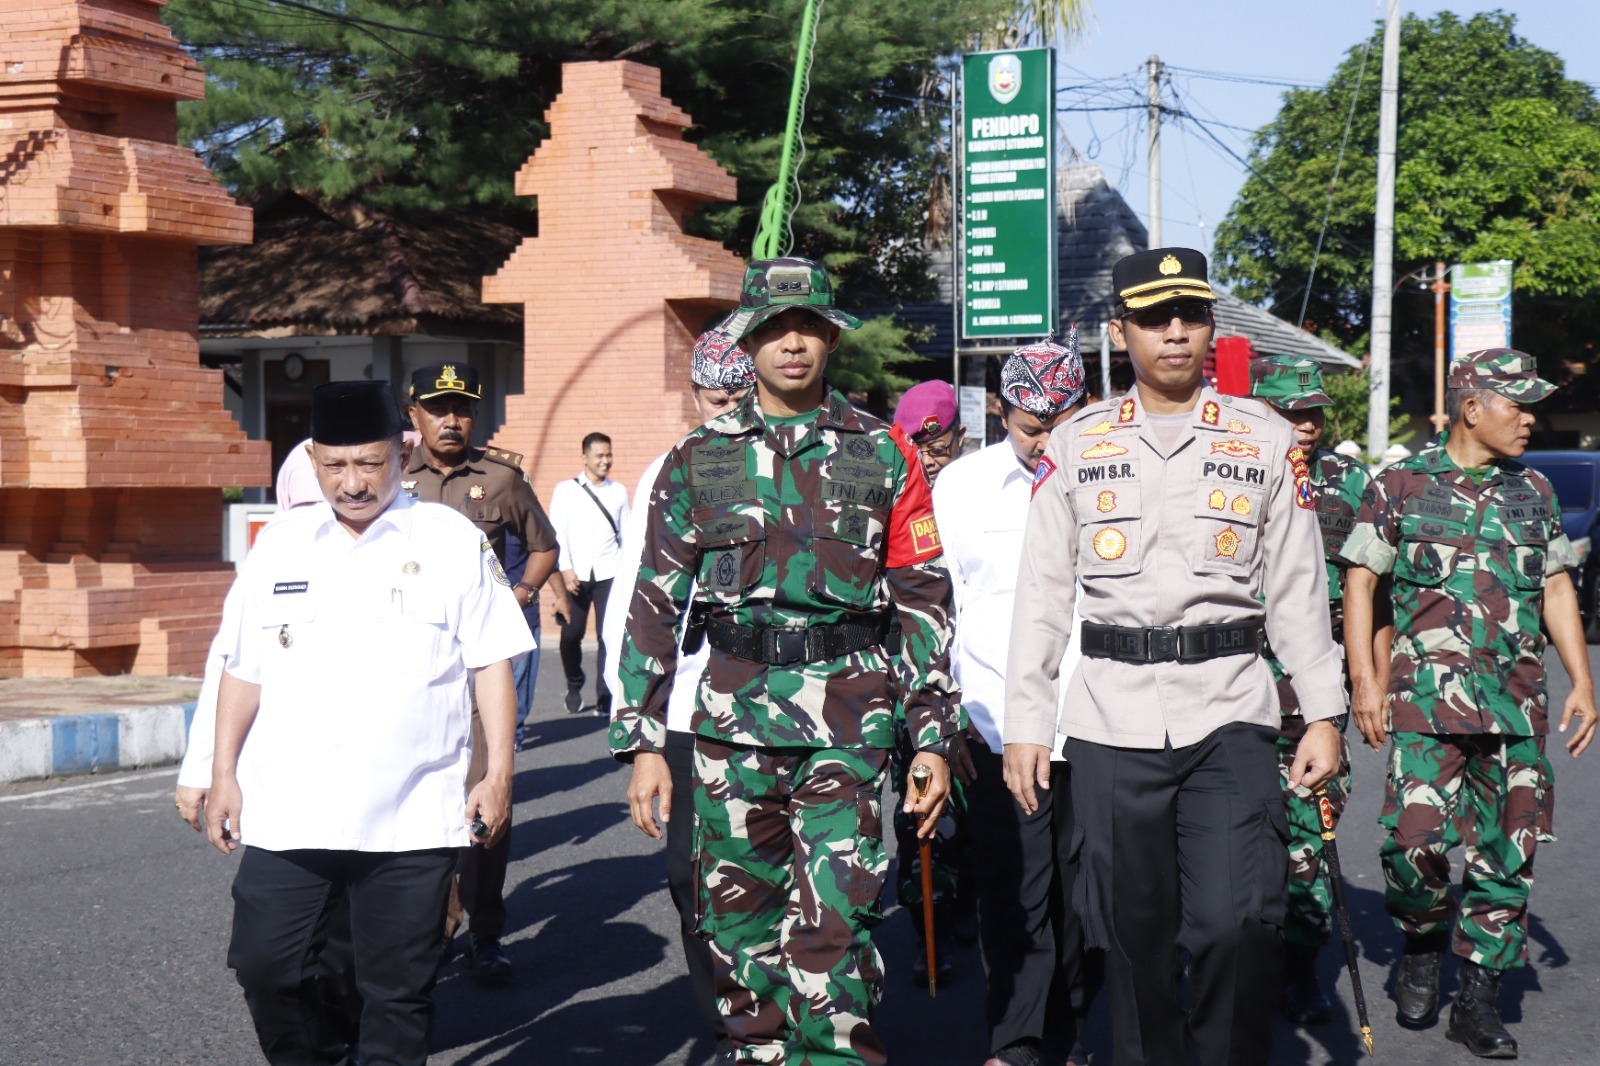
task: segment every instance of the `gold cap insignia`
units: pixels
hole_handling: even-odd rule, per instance
[[[1166,255],[1157,268],[1162,275],[1169,276],[1181,273],[1182,267],[1176,256],[1172,255]]]
[[[459,379],[455,366],[446,364],[442,369],[440,375],[435,382],[435,389],[445,390],[466,391],[466,384]]]

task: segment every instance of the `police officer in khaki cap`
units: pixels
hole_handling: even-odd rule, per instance
[[[1313,788],[1340,767],[1340,735],[1331,720],[1345,710],[1338,653],[1325,620],[1327,590],[1317,526],[1290,428],[1256,401],[1219,394],[1203,382],[1201,368],[1215,329],[1205,256],[1192,249],[1162,248],[1125,257],[1113,269],[1121,312],[1110,324],[1111,340],[1129,353],[1137,385],[1126,397],[1089,406],[1054,431],[1035,475],[1018,577],[1007,673],[1006,784],[1030,814],[1050,781],[1051,746],[1058,726],[1058,686],[1068,686],[1059,719],[1082,842],[1075,900],[1090,946],[1105,948],[1118,1064],[1187,1064],[1190,1038],[1204,1063],[1266,1063],[1281,974],[1286,875],[1284,806],[1274,749],[1279,717],[1272,674],[1259,652],[1263,631],[1293,677],[1307,727],[1291,772],[1295,784]],[[1076,613],[1082,658],[1070,677],[1058,677],[1081,584]],[[1179,947],[1189,951],[1193,1009],[1185,1011],[1179,988]]]
[[[473,448],[470,444],[482,388],[479,373],[466,363],[436,363],[420,368],[412,374],[406,411],[422,439],[407,465],[402,486],[414,499],[443,504],[461,513],[482,531],[499,562],[505,564],[507,532],[513,532],[527,547],[528,561],[523,576],[512,589],[520,608],[533,604],[554,567],[557,551],[555,532],[521,466],[521,455],[498,448]],[[487,978],[505,977],[512,964],[498,943],[506,920],[502,895],[510,851],[510,828],[493,847],[474,846],[463,852],[458,888],[459,902],[452,898],[452,930],[460,908],[469,920],[468,963],[475,975]],[[558,615],[566,613],[566,597],[558,581],[551,584]],[[481,762],[474,762],[468,785],[484,771]],[[474,715],[474,736],[482,729]]]

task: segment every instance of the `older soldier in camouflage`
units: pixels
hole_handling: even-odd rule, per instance
[[[635,825],[659,839],[653,804],[667,817],[672,789],[664,761],[666,695],[678,653],[677,624],[694,588],[686,651],[703,635],[713,648],[698,690],[694,720],[701,933],[711,939],[718,999],[738,1062],[822,1065],[887,1061],[871,1020],[882,986],[881,962],[869,939],[886,870],[879,796],[892,744],[897,694],[933,785],[915,809],[931,833],[949,790],[948,740],[966,724],[947,665],[952,600],[926,480],[905,434],[855,410],[822,377],[841,330],[860,324],[837,309],[825,270],[806,259],[776,259],[750,264],[740,307],[724,326],[753,357],[757,389],[736,408],[686,437],[668,454],[653,490],[642,561],[618,665],[625,703],[609,733],[612,753],[634,765],[628,796]],[[891,602],[905,632],[899,685],[881,646]]]
[[[1318,951],[1330,938],[1331,891],[1323,865],[1322,825],[1317,801],[1309,790],[1288,785],[1296,749],[1306,730],[1288,673],[1268,648],[1265,657],[1276,683],[1282,715],[1277,750],[1289,828],[1289,880],[1284,937],[1286,948],[1286,979],[1280,1008],[1287,1019],[1300,1024],[1326,1023],[1332,1007],[1316,976]],[[1331,398],[1324,392],[1320,370],[1314,360],[1284,356],[1258,358],[1251,363],[1252,396],[1266,403],[1292,425],[1309,474],[1307,483],[1314,502],[1326,562],[1330,622],[1335,640],[1342,640],[1344,565],[1336,556],[1352,528],[1363,495],[1373,478],[1360,462],[1319,447]],[[1351,786],[1349,745],[1341,738],[1342,757],[1340,771],[1324,785],[1336,820],[1342,814]],[[1385,665],[1393,626],[1385,605],[1383,619],[1378,623],[1375,647],[1382,646]]]
[[[1526,919],[1537,841],[1550,832],[1549,768],[1544,753],[1548,719],[1542,620],[1574,685],[1561,718],[1561,732],[1579,720],[1565,747],[1576,757],[1590,744],[1598,721],[1571,569],[1578,560],[1560,525],[1557,500],[1545,476],[1515,460],[1525,452],[1534,418],[1527,407],[1555,390],[1538,375],[1533,357],[1508,349],[1488,349],[1457,358],[1447,381],[1448,432],[1436,444],[1380,473],[1341,552],[1349,564],[1345,632],[1357,725],[1375,751],[1393,734],[1382,824],[1391,833],[1380,850],[1389,912],[1405,936],[1405,953],[1395,986],[1399,1021],[1408,1027],[1430,1026],[1437,1015],[1440,962],[1447,942],[1463,961],[1462,985],[1451,1010],[1447,1035],[1481,1057],[1515,1058],[1518,1046],[1498,1015],[1497,992],[1503,970],[1526,965]],[[1371,653],[1371,602],[1379,575],[1393,573],[1395,637],[1386,710]],[[1452,900],[1448,851],[1457,838],[1465,847],[1462,899]]]

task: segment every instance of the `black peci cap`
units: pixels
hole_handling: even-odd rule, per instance
[[[385,381],[341,381],[323,384],[313,389],[311,408],[311,438],[317,443],[330,446],[345,446],[367,444],[392,438],[402,433],[401,414],[393,391]]]

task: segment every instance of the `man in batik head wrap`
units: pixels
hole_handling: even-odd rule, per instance
[[[1047,1008],[1058,1005],[1078,1029],[1099,982],[1098,957],[1086,958],[1081,926],[1071,904],[1077,867],[1068,857],[1073,825],[1069,768],[1056,749],[1051,784],[1034,813],[1026,815],[1008,792],[1001,763],[1005,730],[1005,667],[1022,537],[1035,473],[1052,429],[1081,406],[1085,378],[1075,329],[1063,345],[1048,339],[1016,350],[1002,367],[1000,395],[1007,438],[949,466],[935,486],[934,503],[955,593],[957,624],[951,659],[973,725],[969,731],[975,780],[967,791],[983,953],[988,977],[987,1010],[992,1055],[986,1066],[1033,1066],[1039,1062]],[[1069,648],[1062,670],[1070,672],[1078,653],[1075,645]],[[1085,1062],[1077,1046],[1070,1062]]]

